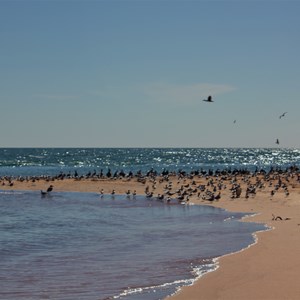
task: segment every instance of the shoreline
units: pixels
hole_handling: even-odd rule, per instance
[[[300,274],[300,262],[298,258],[300,251],[300,183],[298,174],[290,173],[275,173],[267,177],[261,174],[253,175],[241,174],[221,178],[217,176],[197,176],[181,178],[172,175],[166,180],[159,176],[155,178],[147,178],[141,182],[135,178],[101,179],[81,179],[27,180],[21,181],[14,179],[10,182],[2,178],[0,182],[0,190],[46,190],[50,184],[54,186],[53,192],[58,191],[99,192],[103,189],[103,193],[110,194],[114,189],[117,194],[125,194],[129,190],[141,195],[152,192],[152,198],[162,194],[166,194],[166,186],[172,192],[184,186],[184,190],[205,185],[205,191],[188,194],[183,201],[189,203],[214,206],[235,212],[242,212],[255,214],[242,219],[243,222],[256,222],[265,224],[272,229],[254,233],[257,241],[248,247],[240,251],[217,258],[217,269],[202,276],[190,286],[184,286],[174,295],[167,297],[168,300],[229,299],[261,300],[282,299],[295,300],[299,298],[300,292],[300,287],[297,281]],[[208,200],[207,190],[212,193],[212,187],[218,186],[222,181],[222,185],[214,194],[220,191],[221,195],[220,199]],[[248,193],[248,187],[256,187],[255,193]],[[233,189],[234,185],[238,185],[241,189],[240,195],[237,189]],[[279,182],[279,187],[273,195],[274,188]],[[233,198],[234,191],[238,196]],[[171,196],[177,197],[177,194]]]
[[[270,229],[253,233],[255,234],[256,242],[237,252],[232,253],[216,258],[218,266],[216,270],[207,273],[197,279],[193,285],[183,287],[175,294],[165,299],[171,300],[222,300],[267,300],[278,299],[295,300],[299,298],[300,290],[297,280],[300,274],[300,264],[298,259],[300,251],[300,213],[295,208],[300,209],[299,203],[286,207],[284,204],[280,203],[271,207],[283,216],[289,216],[287,220],[283,219],[273,220],[267,216],[269,213],[257,205],[252,205],[262,210],[252,216],[240,220],[244,222],[256,222],[266,224]],[[238,204],[238,209],[232,207],[232,203],[222,203],[215,206],[232,211],[247,212],[248,203],[244,208],[243,205]],[[300,197],[298,192],[298,202],[300,202]]]

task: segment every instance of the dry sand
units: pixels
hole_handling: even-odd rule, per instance
[[[222,182],[221,199],[217,201],[209,201],[202,199],[204,193],[194,193],[189,196],[189,202],[204,205],[212,205],[232,211],[258,213],[254,216],[243,220],[265,223],[273,229],[268,231],[257,233],[258,243],[240,252],[222,257],[218,260],[219,268],[215,271],[207,274],[201,278],[192,286],[184,287],[175,295],[169,298],[173,300],[214,299],[225,299],[232,300],[236,299],[263,300],[269,299],[292,300],[300,299],[300,258],[300,183],[297,176],[289,177],[285,174],[281,175],[281,184],[286,184],[289,195],[282,186],[271,197],[271,191],[278,182],[279,174],[273,174],[267,178],[259,175],[262,185],[256,188],[256,194],[245,197],[246,185],[257,183],[258,177],[237,176],[235,181],[241,185],[242,191],[240,198],[231,198],[232,177],[222,179],[214,177],[209,178],[197,177],[190,179],[182,179],[178,180],[177,176],[170,176],[169,181],[154,179],[148,179],[144,182],[138,182],[136,178],[128,179],[83,179],[79,180],[71,179],[44,181],[46,180],[24,181],[13,180],[11,187],[6,179],[0,181],[0,190],[46,190],[51,183],[54,187],[54,191],[77,191],[98,193],[102,188],[108,195],[113,189],[118,194],[124,194],[129,189],[143,195],[147,186],[155,195],[164,193],[167,183],[172,192],[183,186],[185,190],[196,187],[202,184],[208,189],[212,189],[212,186],[206,187],[210,179],[215,187],[218,182]],[[273,217],[281,216],[276,221]],[[192,186],[192,180],[197,183]]]

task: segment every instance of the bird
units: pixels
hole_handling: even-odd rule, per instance
[[[164,195],[162,194],[158,194],[157,199],[160,200],[164,200]]]
[[[221,197],[221,193],[220,192],[215,196],[214,197],[215,200],[219,200]]]
[[[236,123],[236,120],[234,120],[233,123]]]
[[[46,191],[41,190],[41,195],[44,196],[45,196],[53,190],[53,185],[50,185],[47,189]]]
[[[48,193],[44,191],[42,190],[41,189],[41,194],[42,196],[46,196],[47,194]]]
[[[285,116],[285,114],[288,112],[284,112],[283,114],[279,116],[280,119]]]
[[[47,190],[47,192],[51,192],[53,189],[53,185],[50,185]]]
[[[280,145],[279,144],[279,139],[277,139],[276,142],[276,144]]]
[[[212,100],[212,96],[208,96],[208,98],[203,100],[203,101],[208,102],[215,102]]]

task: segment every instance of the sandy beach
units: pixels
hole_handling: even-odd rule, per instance
[[[140,180],[135,177],[110,179],[104,178],[83,178],[79,179],[53,178],[18,179],[2,178],[0,182],[0,190],[45,190],[53,184],[53,191],[71,191],[101,193],[110,194],[114,190],[116,194],[125,194],[128,190],[142,195],[148,193],[155,197],[162,195],[174,198],[178,197],[187,204],[192,203],[204,205],[211,205],[232,211],[256,213],[256,215],[242,220],[265,223],[272,229],[268,231],[257,233],[257,243],[243,251],[226,256],[218,259],[218,269],[202,277],[192,286],[184,287],[175,295],[167,299],[215,299],[290,299],[300,299],[300,286],[297,281],[300,276],[300,183],[298,173],[294,172],[275,173],[269,174],[247,174],[207,176],[180,176],[173,174],[167,177],[157,176]]]

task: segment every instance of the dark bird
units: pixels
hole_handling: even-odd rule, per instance
[[[279,144],[279,139],[277,139],[276,142],[276,144],[280,145]]]
[[[288,112],[284,112],[283,114],[279,116],[280,119],[285,116],[285,114]]]
[[[236,123],[236,120],[234,120],[233,123]]]
[[[47,190],[47,192],[51,192],[53,189],[53,185],[50,185]]]
[[[53,190],[53,185],[50,185],[47,189],[46,191],[41,190],[41,195],[44,196],[45,196]]]
[[[215,102],[212,100],[212,96],[208,96],[208,98],[203,100],[203,101],[208,102]]]
[[[215,200],[219,200],[221,197],[221,193],[219,192],[214,198]]]

